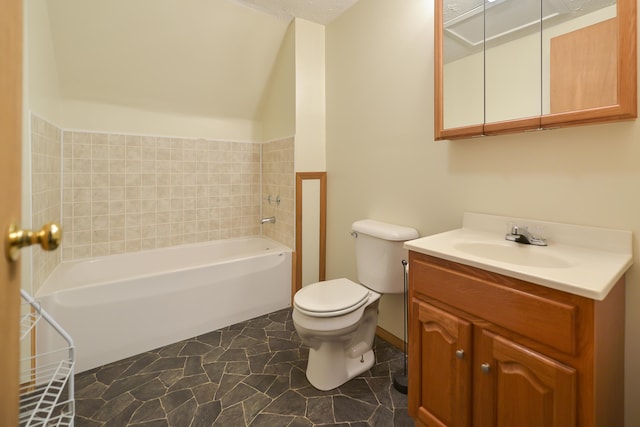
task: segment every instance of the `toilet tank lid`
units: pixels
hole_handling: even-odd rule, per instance
[[[419,234],[417,230],[413,228],[378,221],[370,219],[356,221],[352,225],[352,230],[356,232],[361,233],[382,239],[392,241],[405,241],[418,238]]]

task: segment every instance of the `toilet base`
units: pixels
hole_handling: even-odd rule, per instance
[[[319,350],[310,349],[306,375],[310,383],[316,388],[323,391],[331,390],[337,388],[351,379],[369,370],[375,364],[375,356],[373,350],[370,349],[359,356],[353,358],[346,355],[343,347],[337,343],[328,343],[324,342]]]

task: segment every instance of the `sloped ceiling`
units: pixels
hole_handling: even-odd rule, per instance
[[[254,118],[276,57],[292,16],[307,14],[305,19],[332,19],[347,8],[334,8],[335,4],[351,5],[355,0],[333,0],[322,3],[306,0],[107,0],[58,0],[47,2],[56,64],[62,97],[69,99],[205,117]],[[304,7],[296,12],[294,4]]]

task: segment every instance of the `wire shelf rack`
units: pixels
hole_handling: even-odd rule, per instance
[[[20,338],[22,351],[30,354],[21,359],[20,385],[20,402],[19,427],[54,426],[73,426],[75,410],[74,399],[74,348],[72,339],[56,321],[26,292],[21,290],[23,302],[22,308]],[[51,348],[41,353],[34,345],[35,335],[44,328],[53,328],[56,332],[57,340],[52,343]]]

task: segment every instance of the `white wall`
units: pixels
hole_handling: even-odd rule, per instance
[[[168,112],[138,109],[121,105],[116,105],[68,99],[61,99],[58,103],[58,120],[56,124],[64,129],[94,132],[101,132],[187,138],[199,138],[223,140],[241,142],[251,142],[261,140],[261,129],[259,121],[236,118],[212,117],[198,116]]]
[[[326,113],[325,108],[325,27],[302,19],[295,19],[295,46],[296,110],[295,114],[296,126],[296,171],[326,171],[325,144]]]
[[[133,8],[126,0],[90,6],[81,0],[54,2],[25,0],[26,107],[64,129],[127,134],[201,138],[234,141],[263,141],[263,126],[258,107],[266,93],[277,93],[277,107],[271,111],[282,111],[279,117],[288,116],[288,130],[272,139],[292,136],[294,118],[293,37],[285,21],[230,2],[207,2],[191,1],[179,6],[169,0],[139,2]],[[272,129],[273,114],[265,117]],[[287,106],[281,102],[287,95],[291,98]],[[281,81],[289,82],[290,89],[283,88]],[[280,75],[287,65],[286,80]]]
[[[295,68],[295,26],[292,22],[288,28],[270,74],[269,81],[259,107],[257,117],[261,125],[262,132],[261,141],[271,141],[294,135],[295,131],[295,87],[296,83]]]
[[[369,0],[358,3],[342,17],[328,26],[326,32],[327,64],[327,168],[330,178],[328,182],[328,279],[343,276],[355,279],[355,262],[349,227],[354,220],[366,217],[416,227],[424,236],[459,227],[464,211],[479,212],[630,230],[638,236],[640,229],[640,121],[633,121],[451,142],[433,142],[433,2],[429,0]],[[640,250],[638,239],[634,239],[634,265],[627,274],[626,343],[626,426],[631,427],[640,424],[640,368],[636,362],[640,357]],[[402,336],[402,307],[400,299],[384,297],[381,305],[380,326]]]
[[[54,121],[58,119],[57,112],[60,95],[57,68],[54,53],[49,20],[48,2],[33,0],[25,0],[24,5],[25,12],[24,19],[24,49],[25,65],[23,78],[25,83],[24,100],[24,107],[36,111],[43,116]]]
[[[295,151],[295,172],[326,172],[326,141],[325,42],[325,26],[297,18],[295,22],[295,52],[296,106],[295,116],[296,128]],[[316,180],[303,180],[301,192],[302,196],[302,225],[301,248],[297,248],[301,257],[302,279],[302,286],[319,281],[320,207],[320,182]]]

